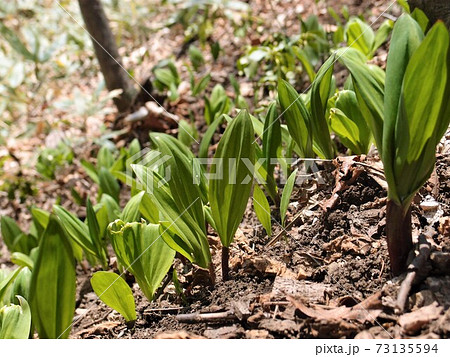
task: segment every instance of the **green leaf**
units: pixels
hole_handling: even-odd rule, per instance
[[[120,207],[117,201],[112,197],[107,194],[103,193],[101,199],[100,198],[100,203],[105,205],[107,209],[108,218],[109,222],[113,222],[114,220],[119,218],[121,211]]]
[[[255,184],[253,194],[253,205],[256,215],[266,231],[269,236],[273,235],[272,234],[271,215],[270,207],[267,199],[264,193],[258,185],[259,184]]]
[[[20,303],[20,305],[13,305],[5,306],[0,309],[0,339],[28,339],[30,333],[31,325],[31,315],[30,308],[26,300],[20,296],[16,296]]]
[[[123,213],[122,211],[121,219],[126,222],[137,222],[139,221],[141,217],[140,208],[142,199],[145,194],[145,191],[141,191],[130,199],[124,208]]]
[[[32,274],[31,270],[27,267],[23,267],[19,272],[13,282],[8,292],[9,296],[9,299],[5,298],[4,302],[17,304],[21,302],[17,298],[17,294],[28,300],[30,295],[30,289]]]
[[[97,184],[99,183],[99,178],[96,167],[90,162],[84,159],[81,159],[81,164],[90,178]]]
[[[114,198],[116,202],[119,202],[119,199],[120,187],[116,179],[112,174],[110,171],[103,167],[100,169],[99,176],[99,185],[102,192],[103,193],[105,193]]]
[[[288,82],[281,80],[278,84],[278,97],[281,107],[283,116],[287,124],[289,131],[289,133],[299,148],[301,157],[310,158],[315,156],[312,147],[312,121],[311,116],[305,104],[300,96],[297,92]]]
[[[280,206],[280,213],[282,225],[284,228],[285,223],[286,215],[288,207],[294,186],[298,170],[299,169],[295,169],[290,175],[285,184],[282,194]]]
[[[192,45],[189,48],[188,52],[190,60],[193,66],[196,71],[203,65],[205,61],[202,53],[196,46]]]
[[[73,252],[70,244],[64,233],[64,231],[56,217],[50,216],[49,223],[43,235],[39,248],[38,258],[32,273],[30,303],[32,314],[33,323],[37,330],[40,338],[66,338],[69,336],[75,308],[75,290],[76,276]]]
[[[10,45],[15,51],[21,55],[26,59],[34,62],[38,62],[37,58],[34,54],[30,52],[22,41],[15,32],[7,27],[2,23],[0,23],[0,32],[2,36]]]
[[[346,38],[347,43],[349,47],[357,49],[367,57],[369,57],[372,51],[374,45],[375,39],[375,35],[371,27],[360,19],[355,17],[347,23],[345,32]]]
[[[335,56],[333,55],[325,62],[318,72],[311,88],[311,99],[310,103],[311,107],[311,114],[312,118],[311,123],[314,147],[319,157],[328,159],[332,159],[334,156],[334,151],[330,135],[327,121],[325,115],[329,96],[332,89],[332,78],[335,60]]]
[[[111,224],[109,230],[113,247],[121,264],[135,276],[137,282],[147,298],[151,301],[155,292],[159,287],[173,262],[175,251],[170,248],[161,237],[160,229],[160,225],[140,223],[135,222],[131,223],[125,223],[122,221],[118,220]]]
[[[1,227],[1,232],[3,240],[10,252],[15,252],[15,243],[18,237],[22,234],[24,234],[15,221],[11,218],[7,216],[2,216],[0,221]]]
[[[371,130],[380,154],[382,155],[383,119],[384,86],[379,81],[379,76],[371,70],[369,66],[365,65],[358,53],[358,51],[350,48],[348,48],[337,51],[339,60],[347,67],[351,74],[353,84],[361,112],[366,120],[367,124]]]
[[[152,194],[152,199],[147,201],[142,205],[146,206],[148,203],[156,205],[164,220],[160,222],[164,229],[162,234],[163,238],[168,245],[191,261],[204,268],[208,268],[211,261],[209,247],[204,226],[199,226],[198,222],[190,215],[188,211],[191,205],[202,200],[198,197],[181,211],[179,207],[180,202],[176,202],[167,184],[164,184],[163,178],[155,172],[145,166],[139,165],[132,165],[134,171],[137,177],[145,186],[147,191]],[[153,206],[142,208],[141,212],[145,211],[151,213]]]
[[[127,322],[136,320],[137,319],[135,307],[135,303],[131,288],[128,285],[122,277],[112,272],[101,271],[94,273],[91,279],[91,284],[94,291],[102,302],[118,312],[124,317]]]
[[[349,148],[353,153],[358,155],[367,153],[370,147],[372,140],[372,136],[369,128],[367,125],[359,108],[356,94],[352,91],[344,90],[339,93],[335,104],[335,108],[330,109],[330,122],[331,128],[340,138],[343,144]]]
[[[87,199],[86,206],[87,218],[87,222],[90,238],[94,245],[95,249],[95,256],[97,257],[104,268],[107,268],[108,264],[108,260],[106,256],[102,241],[103,237],[101,233],[97,217],[91,202],[90,199]]]
[[[162,154],[164,159],[163,165],[170,168],[170,177],[168,184],[172,195],[176,200],[180,212],[186,210],[198,223],[202,228],[204,225],[204,216],[202,206],[202,201],[207,202],[206,183],[204,173],[201,167],[195,166],[198,170],[194,171],[194,165],[195,159],[192,153],[178,141],[170,135],[152,133],[150,136],[152,142]]]
[[[1,305],[10,303],[10,299],[8,294],[9,290],[22,270],[21,266],[20,268],[14,270],[14,271],[10,272],[1,280],[0,281],[0,303]]]
[[[417,7],[416,7],[412,13],[411,16],[419,25],[422,31],[425,33],[427,29],[429,24],[429,20],[428,18],[422,10]]]
[[[208,152],[209,146],[214,135],[216,131],[219,126],[223,121],[224,116],[222,115],[218,117],[211,123],[203,136],[203,137],[200,144],[198,157],[201,158],[207,158],[208,156]]]
[[[236,231],[243,217],[247,204],[251,189],[253,178],[253,167],[255,155],[253,143],[254,139],[253,125],[250,116],[246,110],[242,110],[239,114],[228,126],[220,141],[216,152],[214,158],[216,162],[211,168],[210,173],[215,177],[210,177],[209,186],[209,199],[213,218],[223,245],[229,247],[234,237]],[[251,165],[251,169],[247,166],[245,161]]]
[[[262,155],[265,160],[264,162],[264,166],[267,172],[267,176],[273,176],[274,168],[277,165],[274,161],[277,157],[278,150],[281,146],[281,126],[275,102],[273,102],[269,107],[264,124],[263,136],[262,143]]]
[[[194,97],[198,95],[205,90],[209,83],[211,79],[211,75],[209,74],[205,75],[207,76],[202,77],[198,83],[194,86],[192,90],[192,94]]]
[[[1,227],[1,231],[3,239],[10,252],[20,252],[25,254],[29,254],[32,249],[37,246],[37,239],[33,236],[25,233],[21,231],[19,227],[14,220],[6,216],[2,216],[0,221]]]
[[[11,256],[11,262],[19,266],[23,267],[27,267],[31,270],[33,270],[34,263],[29,256],[19,252],[14,252]]]
[[[195,126],[194,126],[186,120],[182,119],[178,122],[179,127],[178,134],[178,140],[188,147],[192,146],[191,145],[195,140],[197,133]]]
[[[372,49],[370,55],[369,53],[369,58],[373,57],[376,51],[387,39],[393,28],[394,24],[393,20],[387,19],[381,25],[377,31],[375,35],[375,37]]]
[[[32,218],[36,228],[38,235],[37,239],[38,237],[39,239],[47,226],[49,219],[50,213],[46,211],[33,207],[31,211]]]
[[[99,169],[104,168],[108,169],[111,168],[114,163],[114,158],[108,146],[102,146],[99,151],[97,157],[97,168]]]
[[[95,246],[89,233],[89,228],[80,220],[73,214],[69,212],[61,206],[57,205],[54,205],[54,211],[56,215],[60,220],[64,229],[67,233],[70,238],[76,243],[86,252],[95,256],[96,252]]]
[[[430,175],[435,157],[435,148],[449,124],[450,119],[449,112],[450,77],[449,44],[449,33],[444,24],[439,22],[432,27],[423,41],[411,57],[405,72],[400,100],[400,105],[395,130],[396,153],[394,168],[394,173],[397,186],[397,193],[402,203],[409,201]],[[421,171],[413,172],[420,167]],[[406,173],[411,175],[405,177]]]
[[[395,147],[395,128],[397,120],[404,75],[410,59],[419,46],[424,36],[422,31],[416,22],[408,15],[404,13],[397,21],[394,27],[387,61],[386,78],[386,88],[384,100],[384,118],[382,152],[385,174],[389,187],[389,192],[390,198],[395,200],[400,205],[400,200],[397,194],[393,167],[396,154]]]

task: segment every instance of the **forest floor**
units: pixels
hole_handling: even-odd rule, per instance
[[[317,161],[315,172],[295,188],[289,207],[286,228],[281,226],[279,217],[273,217],[273,234],[270,238],[259,223],[250,204],[231,248],[231,269],[230,280],[222,282],[220,268],[220,240],[212,230],[208,233],[218,280],[214,286],[205,286],[202,271],[183,265],[177,258],[175,266],[186,296],[182,299],[171,282],[154,302],[148,302],[131,276],[126,276],[136,298],[138,318],[134,327],[127,326],[121,316],[98,300],[89,283],[93,268],[78,269],[77,308],[71,338],[373,338],[449,338],[450,331],[450,135],[446,135],[439,149],[436,172],[418,195],[413,205],[413,233],[416,238],[428,219],[432,220],[436,231],[426,275],[414,286],[403,312],[398,311],[395,303],[402,279],[392,279],[385,238],[386,186],[382,173],[382,166],[376,155],[357,157],[340,157],[332,161]],[[25,178],[32,183],[35,195],[11,198],[5,193],[0,193],[0,213],[14,217],[25,231],[32,220],[27,208],[33,205],[49,210],[56,202],[85,218],[84,208],[72,202],[71,190],[74,186],[84,199],[97,193],[80,164],[82,157],[91,160],[98,148],[92,139],[75,148],[75,158],[72,164],[61,169],[53,181],[40,181],[31,164],[36,148],[58,139],[58,135],[86,135],[67,126],[58,128],[51,136],[39,135],[31,139],[9,139],[7,149],[16,148],[17,162],[11,162],[5,172]],[[249,0],[253,13],[262,19],[267,32],[280,30],[280,24],[291,33],[299,33],[298,16],[318,15],[322,26],[330,20],[324,4],[316,5],[314,0],[269,2],[261,0]],[[246,38],[237,38],[219,26],[214,36],[221,38],[225,54],[208,69],[213,77],[210,85],[221,83],[229,90],[228,74],[236,71],[235,64],[244,46],[253,41],[261,41],[260,34],[250,32]],[[178,52],[182,46],[184,37],[182,31],[176,27],[156,31],[150,42],[140,45],[147,48],[149,54],[135,72],[136,77],[145,79],[147,71],[158,61]],[[349,5],[350,14],[363,14],[370,24],[389,7],[390,1],[343,0],[327,2],[327,6]],[[204,132],[201,122],[203,104],[182,93],[178,102],[168,104],[167,111],[186,118],[189,109],[193,111],[199,132]],[[147,127],[143,123],[125,126],[126,131],[116,143],[119,147],[155,127],[152,120]],[[99,137],[103,123],[112,126],[114,115],[89,117],[87,128],[90,137]],[[430,195],[440,204],[432,218],[420,205]],[[253,97],[251,84],[244,78],[239,78],[242,91],[248,99]],[[9,266],[9,254],[1,245],[0,267]],[[373,60],[383,64],[387,53],[385,48]],[[168,12],[161,11],[160,18],[152,19],[154,23],[167,21]],[[400,9],[393,7],[386,12],[391,16],[397,16]],[[175,134],[177,129],[162,125],[162,130]],[[129,198],[129,188],[123,187],[123,200]],[[95,83],[86,83],[84,90],[93,90]],[[134,65],[131,54],[125,62],[126,66]],[[187,55],[183,54],[176,62],[181,66]]]

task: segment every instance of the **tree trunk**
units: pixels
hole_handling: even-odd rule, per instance
[[[450,30],[450,0],[407,0],[412,10],[417,7],[425,13],[432,23],[436,22],[438,20],[442,20]]]
[[[117,89],[122,89],[123,91],[119,97],[113,99],[120,113],[128,110],[132,104],[137,93],[127,73],[123,68],[121,59],[118,52],[117,46],[102,5],[101,0],[78,0],[81,12],[86,28],[90,35],[94,46],[95,53],[100,65],[101,71],[104,77],[107,88],[110,91]]]
[[[406,271],[408,262],[407,262],[410,251],[413,249],[412,236],[411,207],[410,206],[405,214],[403,206],[399,206],[394,202],[388,199],[387,203],[386,222],[386,232],[388,249],[391,265],[392,275],[397,276]]]

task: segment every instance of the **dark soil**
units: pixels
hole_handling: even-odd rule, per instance
[[[328,200],[335,185],[332,173],[333,167],[327,166],[321,176],[328,177],[319,187],[308,181],[294,191],[290,209],[287,224],[302,210],[300,217],[274,245],[267,246],[269,239],[249,209],[231,252],[231,279],[223,283],[217,268],[219,281],[214,287],[197,285],[188,278],[183,283],[188,293],[184,304],[171,283],[156,301],[149,303],[134,284],[134,290],[137,301],[138,319],[134,327],[128,328],[121,317],[96,299],[92,291],[85,294],[77,311],[82,315],[88,310],[72,331],[73,338],[198,338],[315,338],[388,337],[448,337],[449,325],[442,310],[439,315],[443,318],[433,318],[413,333],[398,324],[399,316],[394,313],[391,302],[395,300],[398,287],[391,279],[384,230],[385,202],[386,192],[374,179],[369,169],[364,169],[352,185],[340,193],[336,206],[326,211],[316,204],[310,203]],[[357,321],[339,318],[319,319],[304,315],[289,302],[292,297],[311,306],[328,306],[329,311],[353,306],[377,294],[383,297],[382,313],[377,312],[378,319]],[[409,309],[415,311],[436,301],[445,306],[449,302],[438,292],[449,288],[449,279],[439,273],[430,277],[413,291]],[[194,313],[203,314],[236,311],[236,305],[244,307],[248,313],[244,318],[224,319],[206,323],[179,323],[176,315]],[[447,247],[450,240],[448,236],[438,236],[438,247]],[[413,211],[415,226],[419,228],[420,209],[416,207]],[[309,186],[309,202],[304,201],[305,186]],[[423,295],[429,299],[418,306],[417,301]],[[282,229],[274,221],[274,236]],[[438,161],[438,174],[442,172],[443,162]],[[370,317],[373,312],[368,308],[364,313]],[[443,192],[441,197],[447,199],[448,193]]]

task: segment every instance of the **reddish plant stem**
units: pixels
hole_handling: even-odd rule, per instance
[[[211,283],[212,287],[213,286],[215,285],[216,279],[215,268],[213,262],[211,262],[209,266],[209,271]]]
[[[229,248],[224,246],[222,246],[222,280],[225,281],[229,279]]]
[[[386,224],[386,232],[388,249],[391,265],[392,275],[397,276],[406,271],[407,267],[407,262],[410,251],[413,250],[411,220],[411,206],[405,213],[405,209],[401,206],[397,205],[394,201],[389,200],[387,201]]]

